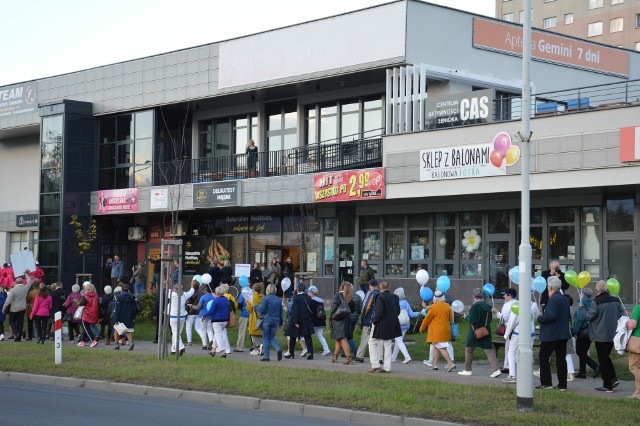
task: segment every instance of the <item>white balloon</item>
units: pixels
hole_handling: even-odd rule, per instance
[[[291,284],[291,280],[288,278],[284,278],[281,282],[281,287],[283,291],[283,292],[288,290],[290,288]]]
[[[459,300],[455,300],[452,304],[452,308],[454,312],[458,313],[462,313],[464,310],[464,303]]]
[[[249,302],[249,303],[253,303],[253,291],[251,288],[247,287],[246,287],[242,289],[241,293],[245,300]]]
[[[365,293],[361,290],[358,290],[356,293],[363,301],[365,297]]]
[[[423,286],[427,283],[429,279],[429,275],[427,271],[423,269],[421,269],[417,271],[416,275],[416,279],[418,283],[422,286]]]
[[[202,282],[205,284],[209,284],[212,280],[212,278],[210,274],[206,273],[202,275]]]

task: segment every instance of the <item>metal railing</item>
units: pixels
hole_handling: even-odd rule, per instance
[[[258,152],[254,154],[235,154],[205,158],[176,160],[157,164],[154,170],[154,184],[158,185],[221,181],[258,177],[283,176],[330,171],[358,169],[382,166],[382,138],[364,139],[338,143],[325,143],[301,146],[290,149],[276,151]]]

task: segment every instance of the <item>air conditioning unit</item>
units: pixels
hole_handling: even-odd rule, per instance
[[[172,237],[182,236],[186,235],[185,234],[186,225],[184,221],[177,221],[176,226],[176,232],[171,234]]]
[[[131,241],[144,241],[146,240],[146,236],[145,229],[142,227],[129,227],[128,230],[128,240]]]

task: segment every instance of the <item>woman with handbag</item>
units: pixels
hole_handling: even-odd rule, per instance
[[[339,292],[335,295],[332,303],[330,316],[331,320],[331,332],[330,336],[337,342],[331,363],[336,363],[339,356],[341,347],[345,355],[346,359],[343,364],[352,366],[353,362],[348,340],[353,338],[353,330],[351,320],[351,315],[355,309],[355,304],[353,300],[353,285],[348,282],[343,282],[340,287]]]
[[[250,352],[251,355],[262,355],[262,332],[261,328],[256,326],[259,319],[258,314],[255,309],[261,302],[264,296],[262,293],[263,287],[262,283],[257,283],[252,286],[253,294],[253,301],[249,303],[248,299],[246,308],[249,313],[248,331],[251,339],[252,345]]]
[[[629,354],[629,369],[635,378],[635,392],[628,397],[640,400],[640,304],[636,304],[633,309],[627,324],[627,329],[632,331],[626,348]]]
[[[80,294],[80,287],[77,283],[72,286],[72,292],[68,295],[66,300],[63,306],[65,307],[64,321],[67,321],[69,336],[69,341],[74,341],[75,336],[80,336],[79,325],[80,321],[75,319],[74,315],[79,305],[82,298]]]
[[[90,346],[92,348],[98,345],[98,337],[99,331],[97,325],[99,321],[99,299],[94,285],[86,281],[83,285],[85,292],[80,302],[80,307],[83,307],[82,315],[81,319],[83,328],[86,336],[91,343]],[[78,346],[82,347],[86,345],[86,341],[82,340],[78,344]]]
[[[473,301],[467,317],[469,324],[465,348],[465,369],[457,374],[464,376],[472,376],[473,351],[478,347],[483,349],[490,363],[493,373],[489,376],[492,378],[500,377],[501,371],[498,367],[496,355],[492,348],[492,338],[490,329],[492,317],[491,312],[491,307],[484,301],[484,291],[480,288],[473,289]]]
[[[314,333],[313,314],[311,308],[313,301],[306,292],[306,288],[304,283],[298,281],[297,288],[297,293],[293,298],[290,320],[287,326],[286,332],[289,337],[289,352],[287,358],[294,358],[296,341],[300,337],[304,339],[307,352],[307,360],[312,360],[314,354],[312,336]]]
[[[280,346],[275,336],[278,329],[282,324],[282,300],[275,295],[276,291],[276,286],[272,284],[267,286],[266,295],[256,308],[262,318],[262,334],[264,338],[264,357],[259,361],[270,361],[270,347],[272,344],[277,353],[277,358],[280,362],[283,354]]]
[[[400,321],[400,324],[402,335],[394,339],[395,345],[391,357],[391,361],[395,362],[400,351],[402,352],[404,359],[401,363],[405,364],[411,361],[411,358],[406,347],[403,340],[406,333],[410,326],[410,319],[418,317],[421,313],[413,311],[410,305],[406,300],[404,288],[400,287],[393,292],[400,300],[400,308],[401,316],[406,315],[401,311],[405,311],[408,321]]]
[[[217,352],[222,352],[221,358],[225,358],[231,353],[230,344],[228,338],[226,327],[229,320],[232,303],[224,294],[226,289],[221,285],[214,290],[214,297],[204,316],[211,321],[214,334],[214,342],[209,355],[214,357]]]
[[[573,324],[572,333],[576,338],[576,353],[579,358],[579,370],[575,378],[586,379],[586,368],[587,364],[594,372],[592,377],[596,378],[599,374],[599,365],[590,357],[588,352],[592,342],[589,337],[589,322],[584,317],[580,309],[575,309],[573,316]],[[580,300],[587,311],[593,302],[591,298],[592,292],[591,288],[585,287],[580,292]]]
[[[429,308],[427,314],[420,327],[420,332],[423,332],[428,326],[427,337],[427,343],[429,343],[435,348],[434,353],[434,360],[431,369],[438,370],[438,362],[440,353],[444,357],[447,362],[447,372],[453,371],[456,367],[448,352],[448,348],[451,338],[451,324],[453,321],[453,311],[450,305],[446,302],[444,294],[438,289],[433,296],[433,303]]]

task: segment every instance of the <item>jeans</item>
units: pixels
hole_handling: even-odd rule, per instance
[[[357,347],[354,342],[353,338],[349,339],[347,339],[347,342],[350,348],[350,352],[352,356],[356,356],[357,351]],[[355,321],[352,320],[351,333],[352,336],[355,330],[357,322],[357,320]]]
[[[558,379],[558,387],[561,389],[567,389],[567,368],[566,355],[567,339],[561,340],[549,341],[541,342],[539,351],[540,379],[541,385],[546,386],[552,386],[552,381],[550,361],[551,356],[555,351],[556,361],[556,367]]]
[[[610,357],[610,354],[613,348],[613,342],[599,342],[595,341],[595,347],[597,352],[598,360],[600,367],[601,376],[603,381],[603,387],[611,389],[613,382],[617,379],[614,367]]]
[[[96,340],[99,332],[97,325],[88,323],[89,322],[82,321],[83,328],[87,337],[89,342]]]
[[[33,320],[34,320],[36,328],[37,328],[38,339],[42,341],[45,341],[47,322],[48,324],[48,316],[34,316]]]
[[[275,336],[277,331],[279,327],[279,321],[273,319],[265,318],[264,317],[262,325],[262,334],[264,341],[263,349],[264,353],[264,359],[270,359],[270,345],[272,345],[276,351],[282,350]]]
[[[584,338],[576,337],[576,353],[579,358],[579,374],[586,375],[586,366],[588,365],[591,369],[595,370],[599,365],[590,357],[588,352],[591,342],[588,338]]]
[[[136,298],[140,298],[144,292],[144,281],[140,281],[136,280],[134,284],[134,288],[135,296]]]

